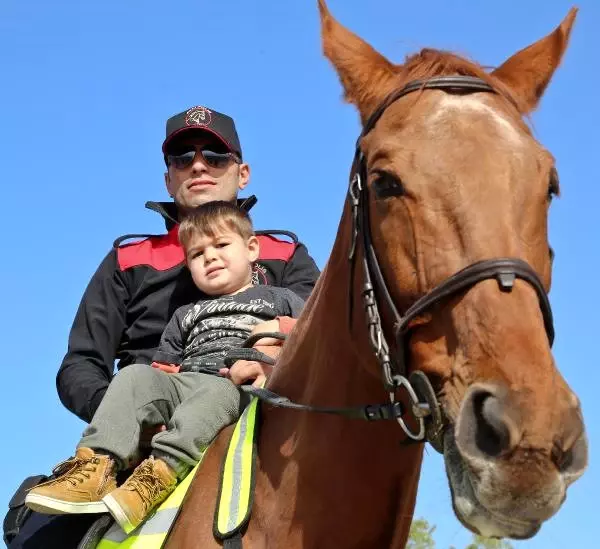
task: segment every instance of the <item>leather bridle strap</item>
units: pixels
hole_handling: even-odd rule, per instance
[[[482,281],[490,279],[496,279],[501,290],[507,292],[511,292],[516,278],[526,281],[536,290],[545,327],[551,346],[555,337],[551,307],[546,292],[537,275],[525,261],[513,258],[497,258],[499,259],[483,260],[470,265],[450,277],[416,302],[406,311],[401,321],[396,328],[397,334],[406,333],[412,320],[428,310],[432,306],[449,297],[467,289]]]
[[[357,240],[362,240],[364,254],[362,261],[364,275],[363,296],[370,342],[382,370],[383,383],[394,403],[396,389],[402,385],[409,393],[413,408],[423,405],[407,377],[408,368],[405,362],[405,344],[412,321],[446,299],[467,290],[479,282],[491,279],[497,280],[501,291],[510,292],[517,277],[532,285],[537,294],[546,332],[551,346],[554,339],[553,319],[550,304],[544,287],[535,271],[524,261],[518,258],[498,258],[479,261],[452,275],[415,302],[402,315],[398,310],[387,286],[372,243],[370,226],[366,160],[360,146],[362,138],[371,131],[387,108],[397,100],[415,91],[430,89],[444,90],[451,93],[496,92],[489,84],[479,78],[463,76],[433,78],[425,81],[414,81],[389,95],[369,118],[365,124],[357,143],[348,195],[351,206],[353,227],[349,258],[354,265]],[[390,350],[382,328],[378,302],[384,303],[394,319],[394,335],[397,345],[394,356],[390,357]],[[419,385],[426,388],[427,400],[430,409],[439,409],[439,404],[426,376],[419,376]],[[406,434],[415,440],[423,439],[423,417],[417,418],[420,424],[419,433],[413,433],[399,420]]]

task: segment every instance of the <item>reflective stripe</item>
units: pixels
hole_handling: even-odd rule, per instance
[[[251,495],[253,459],[253,443],[258,405],[258,399],[254,398],[244,411],[237,424],[230,442],[223,470],[222,486],[218,508],[217,527],[218,532],[225,537],[240,526],[246,517],[250,507]]]
[[[97,547],[97,549],[160,549],[165,541],[166,533],[160,533],[162,534],[145,535],[141,537],[135,536],[130,537],[121,542],[115,542],[103,539]]]
[[[148,520],[142,524],[136,534],[138,536],[152,535],[155,534],[166,533],[170,527],[178,512],[178,508],[174,507],[158,511]],[[123,542],[129,536],[117,525],[114,526],[104,536],[106,540],[119,543]]]

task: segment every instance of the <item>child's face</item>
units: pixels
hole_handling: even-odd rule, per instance
[[[224,228],[215,232],[214,237],[200,234],[194,235],[186,251],[186,260],[196,286],[207,295],[226,295],[233,294],[251,284],[251,273],[252,263],[258,258],[259,246],[257,238],[253,236],[246,240],[236,232]]]

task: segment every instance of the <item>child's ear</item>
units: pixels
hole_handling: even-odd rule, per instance
[[[259,256],[260,248],[259,242],[256,236],[251,236],[247,242],[247,246],[250,260],[253,262],[257,260]]]

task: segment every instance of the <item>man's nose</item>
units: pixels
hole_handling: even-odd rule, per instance
[[[197,174],[206,172],[208,171],[208,167],[203,156],[200,151],[197,150],[195,154],[192,166],[192,171]]]

